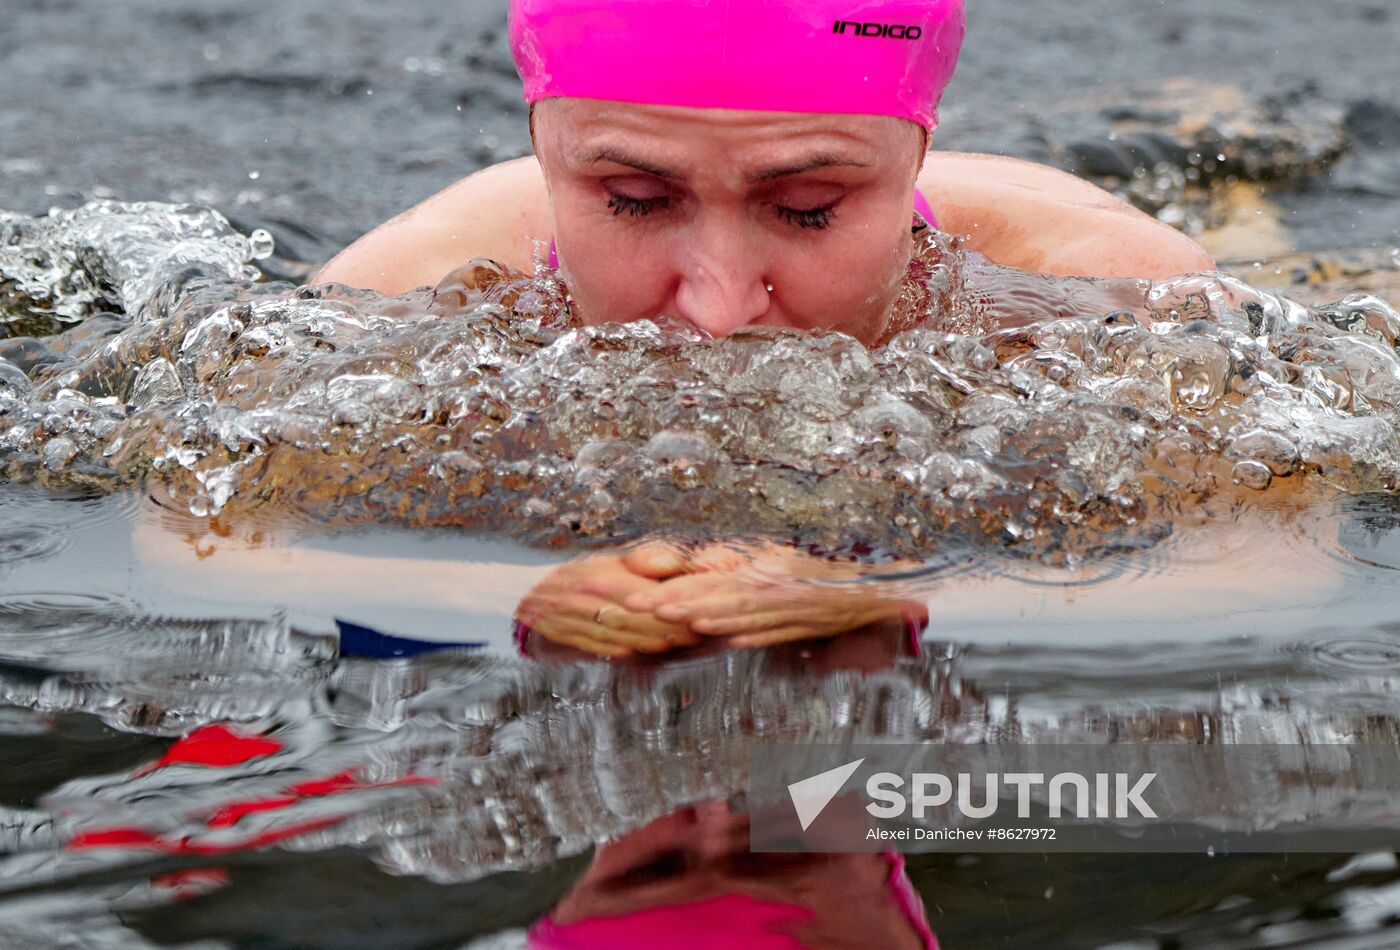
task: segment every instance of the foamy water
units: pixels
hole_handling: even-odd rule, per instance
[[[1362,295],[1310,310],[1221,274],[1159,282],[1058,280],[997,268],[932,235],[913,264],[895,336],[871,350],[842,335],[756,329],[713,341],[666,321],[578,329],[559,280],[471,266],[430,291],[389,298],[332,286],[298,288],[249,282],[255,248],[208,210],[101,203],[41,221],[9,221],[10,324],[18,329],[44,319],[77,325],[54,338],[3,345],[0,459],[12,480],[37,480],[54,487],[138,485],[172,509],[203,517],[272,508],[338,525],[366,522],[493,529],[530,542],[600,544],[644,535],[767,536],[839,548],[853,544],[920,558],[955,540],[996,541],[1073,561],[1102,546],[1153,541],[1238,493],[1309,475],[1345,491],[1390,490],[1400,477],[1395,411],[1400,398],[1399,315],[1383,301]]]

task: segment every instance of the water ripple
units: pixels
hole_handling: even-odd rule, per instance
[[[1400,496],[1388,493],[1370,493],[1350,500],[1342,506],[1347,516],[1343,522],[1338,537],[1338,549],[1332,552],[1343,559],[1388,571],[1400,571]]]
[[[1299,643],[1296,647],[1299,656],[1312,665],[1348,672],[1382,674],[1400,672],[1400,642],[1389,640],[1351,636],[1312,640]]]
[[[54,531],[53,526],[29,525],[6,525],[0,541],[0,572],[20,563],[52,557],[62,552],[69,544],[68,539]]]

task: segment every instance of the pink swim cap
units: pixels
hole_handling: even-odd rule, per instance
[[[674,106],[796,112],[890,115],[935,128],[940,95],[953,75],[965,31],[963,0],[511,0],[510,39],[528,103],[563,96]]]

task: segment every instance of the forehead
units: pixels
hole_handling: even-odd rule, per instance
[[[921,129],[912,123],[888,116],[769,112],[725,109],[701,109],[571,98],[548,99],[537,104],[534,119],[539,146],[567,160],[583,161],[614,148],[623,148],[632,153],[644,152],[657,160],[683,161],[687,157],[722,155],[733,164],[770,162],[813,150],[843,156],[867,165],[881,165],[922,145]]]

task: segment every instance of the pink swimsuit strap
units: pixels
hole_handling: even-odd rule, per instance
[[[923,194],[917,188],[914,193],[914,208],[916,216],[916,224],[925,222],[934,228],[938,228],[938,222],[931,206]],[[556,271],[559,267],[559,261],[555,240],[551,238],[549,253],[549,266]]]
[[[937,219],[933,210],[930,204],[922,192],[917,189],[914,192],[914,210],[916,215],[929,225],[937,229],[938,225]]]

